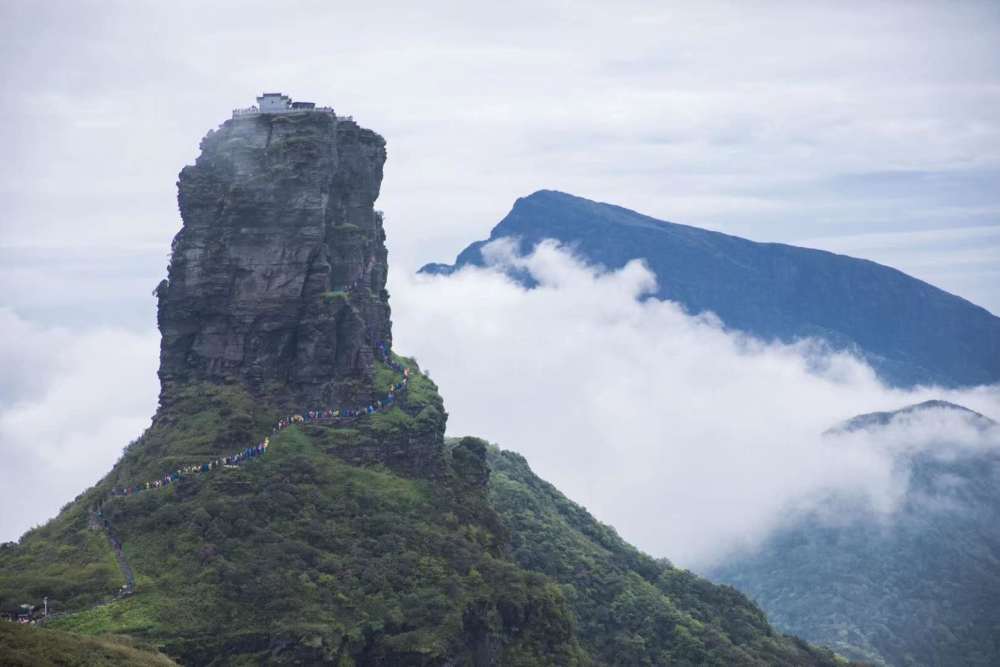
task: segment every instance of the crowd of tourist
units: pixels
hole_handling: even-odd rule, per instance
[[[273,427],[271,435],[275,435],[284,429],[296,424],[321,423],[333,423],[352,420],[390,408],[409,384],[410,370],[395,360],[383,342],[376,345],[376,351],[381,361],[398,373],[402,374],[402,379],[388,387],[386,396],[364,407],[356,408],[343,408],[307,411],[282,418]],[[130,496],[145,491],[165,487],[191,475],[208,472],[220,467],[236,467],[247,461],[263,455],[271,444],[269,435],[255,445],[244,449],[237,453],[197,465],[184,466],[157,479],[126,487],[113,489],[111,496]]]

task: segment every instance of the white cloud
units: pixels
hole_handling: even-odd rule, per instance
[[[835,492],[864,496],[877,508],[892,509],[905,482],[892,467],[892,453],[905,446],[929,446],[942,433],[966,443],[961,426],[944,421],[896,424],[891,437],[874,442],[856,433],[833,444],[819,435],[828,427],[857,414],[942,396],[994,417],[1000,416],[1000,389],[990,386],[957,393],[923,389],[907,393],[881,387],[870,369],[847,355],[828,355],[818,344],[770,345],[726,332],[713,316],[689,317],[674,303],[641,298],[655,288],[655,277],[638,261],[612,273],[589,268],[552,243],[543,243],[531,257],[514,256],[510,243],[489,245],[487,255],[497,264],[530,272],[542,285],[526,291],[495,270],[468,269],[450,278],[393,276],[392,285],[397,350],[417,355],[440,385],[450,414],[450,433],[481,435],[526,455],[537,472],[646,550],[694,567],[706,566],[728,549],[753,544],[781,522],[796,504]],[[99,326],[76,330],[40,326],[0,309],[0,364],[5,370],[0,387],[0,485],[20,500],[0,510],[0,539],[14,539],[101,477],[147,424],[156,404],[157,335]]]
[[[689,317],[676,304],[640,298],[654,287],[654,276],[638,261],[610,274],[585,266],[553,243],[543,243],[531,257],[514,257],[509,244],[497,243],[489,253],[496,265],[530,272],[541,284],[536,290],[523,290],[498,271],[469,268],[451,277],[393,278],[396,347],[419,358],[440,385],[450,414],[450,433],[480,435],[525,455],[536,471],[641,547],[689,566],[704,567],[729,549],[753,544],[781,522],[794,505],[834,492],[867,496],[876,507],[890,508],[898,498],[900,481],[893,471],[891,449],[854,438],[835,446],[821,432],[854,415],[942,397],[1000,417],[1000,391],[984,388],[957,393],[924,388],[909,392],[884,388],[868,367],[848,355],[827,353],[819,344],[769,345],[725,331],[714,317]]]
[[[8,498],[0,507],[0,541],[17,539],[26,529],[52,518],[62,505],[101,478],[117,459],[125,445],[144,431],[156,406],[158,386],[156,375],[158,336],[102,327],[80,330],[45,328],[23,320],[9,310],[0,309],[0,360],[4,369],[0,397],[0,484]]]

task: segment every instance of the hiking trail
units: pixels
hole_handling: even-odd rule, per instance
[[[115,596],[120,597],[135,593],[135,581],[133,571],[124,554],[122,543],[115,533],[109,521],[103,515],[102,511],[90,509],[89,524],[91,528],[104,532],[113,550],[117,565],[126,582]]]

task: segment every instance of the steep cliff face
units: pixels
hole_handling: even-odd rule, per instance
[[[168,404],[188,381],[241,382],[257,394],[302,405],[327,405],[367,400],[371,394],[372,344],[391,341],[390,313],[386,293],[387,258],[381,214],[372,207],[378,196],[386,153],[383,137],[330,113],[251,114],[229,120],[203,138],[197,162],[180,171],[178,202],[184,225],[174,240],[167,278],[157,289],[161,335],[161,401]]]

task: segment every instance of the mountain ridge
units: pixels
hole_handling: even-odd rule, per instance
[[[850,351],[870,362],[885,382],[904,387],[926,384],[961,386],[1000,382],[1000,319],[985,309],[891,267],[844,255],[779,243],[759,243],[728,234],[660,220],[611,204],[599,203],[557,191],[542,190],[518,199],[509,213],[491,231],[488,240],[473,242],[458,255],[454,264],[427,264],[420,271],[427,274],[449,274],[464,266],[484,266],[482,248],[487,242],[503,238],[516,239],[519,252],[528,253],[543,239],[551,238],[569,247],[589,262],[615,270],[633,259],[644,259],[658,279],[656,297],[676,301],[691,313],[714,312],[726,326],[768,340],[790,341],[807,337],[823,339],[835,349]]]

